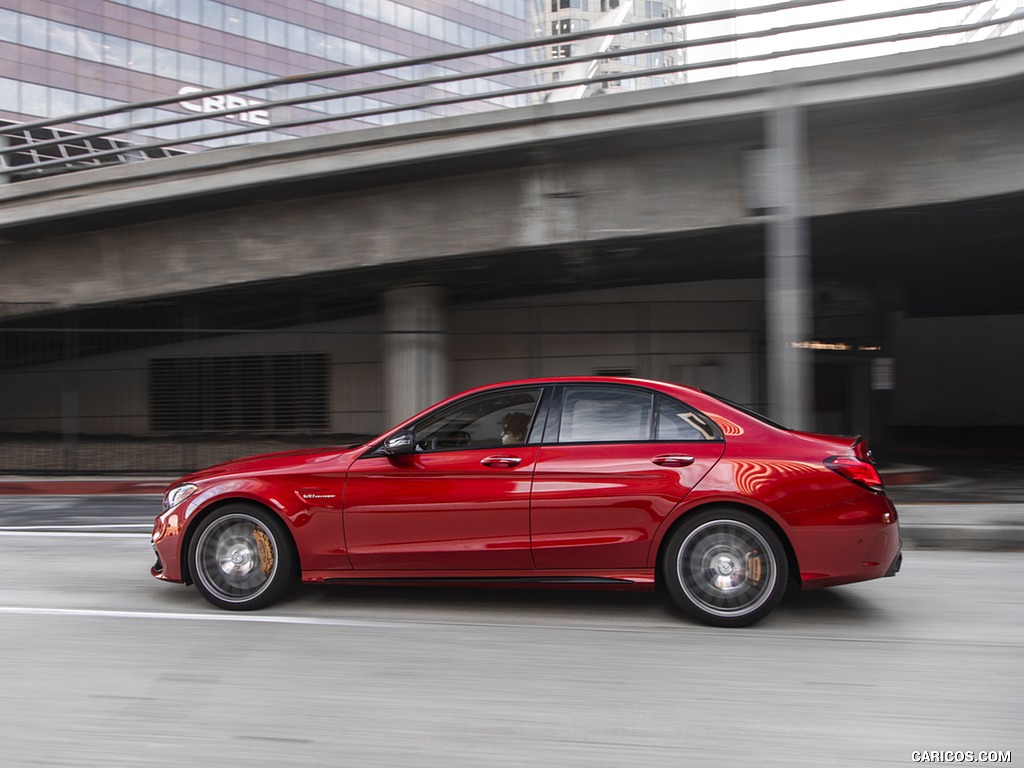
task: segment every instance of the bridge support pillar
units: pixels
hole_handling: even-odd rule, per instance
[[[810,341],[813,333],[813,298],[808,224],[804,212],[803,196],[806,162],[804,113],[789,89],[781,91],[778,105],[767,114],[767,156],[769,211],[767,239],[766,286],[766,321],[769,412],[772,418],[789,427],[800,429],[813,429],[813,353],[801,344]]]
[[[446,300],[444,290],[437,286],[418,285],[396,288],[384,294],[384,376],[386,429],[450,394],[448,350],[445,315]]]

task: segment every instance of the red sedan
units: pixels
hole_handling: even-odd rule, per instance
[[[236,611],[263,607],[282,597],[297,577],[309,582],[544,584],[650,590],[660,583],[683,611],[714,626],[745,626],[760,620],[777,605],[790,581],[807,590],[894,575],[901,565],[901,542],[896,513],[862,439],[791,431],[699,389],[667,383],[628,379],[581,377],[519,381],[477,388],[441,402],[368,443],[354,448],[289,452],[245,458],[191,474],[169,487],[151,539],[158,559],[151,573],[164,581],[192,583],[211,604]]]

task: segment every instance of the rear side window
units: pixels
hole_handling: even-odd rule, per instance
[[[559,437],[559,443],[647,441],[651,439],[652,393],[621,387],[567,387],[563,399]]]
[[[721,438],[719,430],[709,419],[683,403],[655,393],[628,387],[565,387],[562,403],[558,443],[630,442],[661,441],[672,442],[715,440]]]
[[[686,441],[713,440],[719,437],[717,428],[710,420],[681,402],[658,396],[657,403],[656,439],[660,441]]]

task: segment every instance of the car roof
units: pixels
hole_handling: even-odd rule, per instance
[[[588,376],[575,376],[538,377],[498,382],[479,386],[459,394],[465,394],[475,391],[486,391],[491,389],[518,386],[584,383],[611,384],[625,384],[669,391],[703,392],[696,387],[670,382],[633,377],[603,376],[592,375]]]
[[[383,437],[418,420],[427,413],[463,398],[507,388],[567,384],[601,384],[639,387],[658,392],[674,397],[703,412],[717,422],[727,434],[740,434],[749,429],[760,430],[767,428],[766,422],[735,407],[717,396],[692,386],[656,380],[631,377],[593,376],[564,376],[527,378],[496,382],[457,392],[417,413],[382,435]]]
[[[710,400],[718,401],[718,399],[696,387],[662,381],[631,377],[599,376],[557,376],[518,379],[492,383],[457,392],[434,405],[441,405],[468,396],[511,387],[546,386],[564,384],[602,384],[640,387],[657,391],[680,398],[696,398],[705,403]]]

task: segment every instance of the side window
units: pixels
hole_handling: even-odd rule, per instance
[[[687,441],[712,440],[718,437],[717,431],[714,426],[707,418],[680,402],[659,396],[657,402],[656,434],[655,439],[662,441]]]
[[[414,427],[414,442],[418,452],[444,450],[493,447],[522,444],[527,441],[542,390],[534,388],[506,390],[460,401],[426,418]]]
[[[651,393],[625,387],[570,387],[564,392],[559,433],[559,443],[647,441],[651,439],[651,418],[653,397]]]

